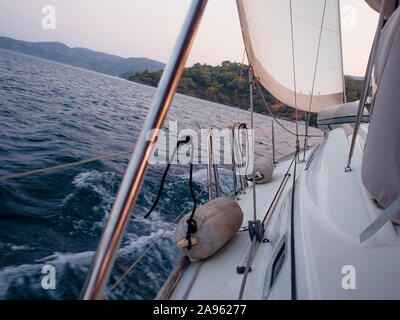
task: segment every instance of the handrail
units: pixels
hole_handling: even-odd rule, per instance
[[[263,228],[266,229],[266,227],[274,210],[279,199],[285,187],[289,177],[290,177],[290,173],[289,172],[293,164],[295,156],[294,156],[280,184],[268,209],[262,221]]]
[[[319,143],[318,143],[313,150],[307,161],[306,165],[304,169],[304,171],[307,171],[309,168],[313,160],[319,149],[321,144]]]
[[[82,294],[82,299],[100,299],[102,295],[112,269],[132,207],[138,195],[151,153],[157,137],[166,116],[184,67],[198,27],[208,0],[192,0],[185,20],[170,59],[163,72],[156,94],[133,153],[121,185],[97,250],[86,282]],[[152,134],[149,142],[146,137],[150,131]]]

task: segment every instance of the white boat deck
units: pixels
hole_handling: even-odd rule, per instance
[[[188,299],[228,299],[237,300],[243,278],[243,274],[236,273],[236,267],[245,264],[244,260],[247,256],[251,245],[249,234],[246,230],[246,232],[238,232],[236,236],[225,246],[213,256],[201,262],[192,262],[184,274],[171,299],[181,299],[186,297]],[[259,244],[252,265],[252,270],[249,274],[246,287],[244,294],[244,299],[259,299],[263,296],[265,271],[277,241],[276,235],[271,234],[271,238],[274,237],[273,241]],[[292,158],[278,165],[275,169],[273,178],[269,183],[261,185],[256,185],[257,218],[261,220],[263,219],[273,198],[279,187],[292,159]],[[251,183],[244,194],[240,194],[238,202],[241,207],[244,214],[243,222],[243,226],[247,227],[248,221],[253,219],[253,196]],[[273,211],[274,218],[278,216],[279,212],[279,208],[284,199],[285,195],[292,185],[292,177],[290,177],[274,212]],[[296,170],[299,175],[306,162],[301,162]],[[279,219],[271,219],[269,225],[271,225]],[[267,229],[264,237],[270,237]],[[289,221],[281,228],[286,229]],[[312,152],[309,149],[306,157]],[[293,175],[293,165],[290,172]],[[190,292],[186,292],[189,287]],[[194,281],[191,287],[190,283]]]
[[[398,274],[400,267],[400,245],[399,228],[389,222],[371,238],[360,245],[359,234],[383,211],[375,206],[362,185],[360,176],[362,149],[365,139],[366,130],[361,130],[359,134],[358,145],[354,153],[351,172],[345,174],[344,169],[346,164],[351,136],[347,137],[343,129],[339,128],[329,133],[320,147],[308,170],[304,170],[306,162],[298,162],[295,193],[294,218],[296,289],[298,299],[381,299],[400,298],[400,278]],[[289,173],[291,173],[269,221],[263,236],[270,241],[259,243],[251,267],[242,299],[292,299],[292,293],[290,246],[290,229],[291,195],[293,172],[293,165]],[[184,272],[171,298],[208,300],[219,299],[237,300],[244,275],[236,273],[236,266],[245,265],[245,259],[250,249],[250,238],[248,232],[239,232],[232,240],[212,257],[201,262],[192,262]],[[262,220],[289,166],[292,158],[277,165],[272,181],[263,185],[256,185],[257,218]],[[253,200],[252,187],[248,187],[245,194],[240,195],[238,202],[244,213],[243,225],[247,226],[248,220],[253,220]],[[344,266],[354,267],[355,275],[355,289],[344,289],[342,285],[343,280],[347,275],[341,271],[349,270]],[[280,263],[274,262],[278,252],[283,252],[281,268],[277,267]],[[312,149],[306,153],[306,160],[312,153]],[[271,277],[272,268],[277,276]],[[301,152],[300,159],[304,158]]]
[[[377,208],[368,194],[361,181],[361,160],[365,134],[364,130],[361,131],[354,153],[351,172],[345,173],[344,169],[352,136],[347,137],[342,129],[337,129],[329,133],[320,149],[309,170],[300,177],[296,203],[300,215],[296,215],[295,224],[298,235],[296,245],[297,274],[299,290],[299,298],[308,299],[387,299],[400,298],[400,279],[398,275],[400,268],[400,245],[399,228],[388,222],[373,236],[360,245],[359,234],[381,214],[382,210]],[[354,267],[355,275],[355,289],[343,289],[342,281],[346,274],[341,271],[346,266]]]

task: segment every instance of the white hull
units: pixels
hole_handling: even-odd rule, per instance
[[[360,175],[362,153],[367,127],[362,127],[358,135],[358,142],[354,153],[351,172],[345,173],[346,161],[351,139],[341,127],[327,134],[311,162],[309,168],[305,170],[307,161],[297,162],[294,209],[294,260],[291,259],[291,202],[294,164],[291,168],[289,178],[274,209],[269,217],[264,236],[269,241],[259,243],[253,259],[242,299],[400,299],[400,293],[400,228],[389,222],[371,238],[360,244],[359,235],[383,211],[376,207],[363,186]],[[244,264],[251,245],[249,233],[246,231],[237,233],[231,241],[212,257],[201,262],[192,261],[184,271],[172,290],[171,299],[198,299],[202,300],[223,299],[238,299],[243,277],[236,272],[236,267]],[[263,219],[283,179],[292,159],[277,164],[272,181],[263,185],[256,185],[257,213],[258,219]],[[238,202],[244,212],[243,227],[246,227],[249,220],[253,220],[253,189],[250,185],[245,192],[239,196]],[[313,148],[306,153],[306,160],[313,156]],[[281,269],[275,261],[276,256],[281,257]],[[276,275],[271,286],[272,268]],[[172,277],[176,277],[176,272],[173,272]],[[303,159],[302,152],[299,160]]]

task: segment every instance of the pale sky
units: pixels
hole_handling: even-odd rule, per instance
[[[168,60],[191,0],[22,0],[0,0],[0,35],[27,41],[59,41],[71,47],[82,47],[126,57],[145,57],[164,62]],[[244,48],[235,0],[209,0],[208,4],[187,64],[189,66],[197,62],[215,65],[227,60],[241,62]],[[368,7],[363,0],[341,0],[344,67],[345,74],[363,76],[378,18],[378,14]],[[46,5],[53,5],[56,10],[56,30],[46,30],[42,28],[42,7]]]

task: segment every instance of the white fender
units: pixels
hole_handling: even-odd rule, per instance
[[[175,239],[178,245],[184,254],[190,258],[196,260],[201,260],[210,257],[220,249],[235,235],[242,225],[243,219],[243,213],[240,207],[236,201],[227,197],[219,197],[196,209],[194,219],[197,224],[197,231],[191,237],[192,246],[190,250],[187,248],[187,244],[186,236],[188,225],[186,221],[190,218],[191,213],[185,215],[177,225],[175,233]]]
[[[264,157],[256,160],[254,165],[255,171],[255,176],[256,184],[263,184],[267,183],[272,179],[274,168],[274,164],[272,159],[268,157]],[[246,176],[247,180],[252,181],[252,174]]]

